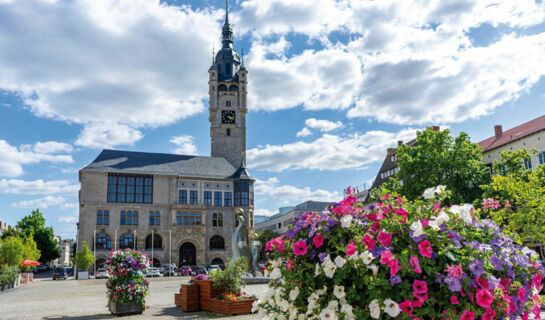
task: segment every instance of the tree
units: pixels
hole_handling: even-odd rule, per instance
[[[493,162],[494,173],[490,185],[483,185],[483,202],[474,205],[480,205],[484,213],[483,215],[492,219],[507,230],[519,235],[523,241],[545,243],[545,165],[540,165],[534,170],[524,168],[524,160],[530,160],[530,154],[525,148],[515,151],[506,151],[501,154],[502,160]]]
[[[81,250],[76,253],[75,262],[79,270],[86,270],[93,264],[94,260],[94,256],[91,252],[87,245],[86,241],[83,241]]]
[[[45,219],[39,209],[35,209],[30,215],[24,217],[17,225],[20,234],[25,238],[32,237],[36,243],[41,255],[39,261],[44,263],[56,259],[60,257],[61,251],[55,238],[54,232],[51,227],[45,227]]]
[[[482,150],[476,143],[472,143],[468,135],[463,132],[456,138],[451,137],[449,129],[435,131],[432,127],[417,132],[416,145],[412,147],[405,145],[398,147],[396,155],[396,162],[400,170],[396,175],[396,180],[390,182],[389,187],[412,200],[422,196],[425,189],[441,185],[446,186],[451,192],[448,203],[472,202],[481,196],[482,192],[480,186],[488,182],[490,178],[486,166],[481,162]]]
[[[0,264],[6,264],[12,266],[19,266],[24,257],[25,251],[25,247],[24,243],[21,238],[17,237],[8,237],[10,238],[3,239],[0,243]]]

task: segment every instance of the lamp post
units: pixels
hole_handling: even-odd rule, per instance
[[[94,229],[93,240],[93,275],[97,274],[96,273],[96,229]]]
[[[155,262],[153,262],[154,256],[154,231],[152,228],[152,244],[151,242],[152,246],[151,244],[152,249],[151,247],[152,251],[152,257],[151,262],[152,268],[154,267],[153,263]]]

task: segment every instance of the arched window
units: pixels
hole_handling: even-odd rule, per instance
[[[210,249],[213,250],[225,250],[225,245],[223,237],[222,237],[218,235],[214,235],[210,240]]]
[[[111,240],[110,236],[104,233],[100,233],[96,235],[96,243],[95,241],[96,249],[99,250],[109,250],[111,247]]]
[[[218,86],[218,91],[228,91],[228,89],[226,85],[224,84],[222,84]]]
[[[232,85],[229,87],[229,91],[234,92],[238,91],[238,86],[236,85]]]
[[[146,237],[145,244],[145,249],[147,250],[151,250],[153,246],[153,250],[162,249],[162,237],[159,235],[155,233],[153,236],[153,242],[152,240],[152,236],[151,234]]]
[[[210,264],[212,265],[216,265],[223,266],[224,264],[223,260],[220,258],[214,258],[211,262]]]
[[[135,244],[134,235],[131,233],[126,233],[121,236],[119,242],[120,243],[119,246],[120,249],[124,249],[128,248],[131,249],[135,248]]]

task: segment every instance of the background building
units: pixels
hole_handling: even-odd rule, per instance
[[[235,211],[241,207],[247,215],[248,227],[253,228],[253,179],[245,167],[247,95],[247,71],[232,44],[232,30],[227,13],[222,33],[222,47],[217,53],[209,70],[209,113],[211,144],[211,157],[110,150],[103,150],[94,161],[79,172],[81,187],[79,198],[80,203],[78,245],[85,241],[95,253],[97,267],[101,266],[112,249],[134,248],[144,252],[152,259],[155,266],[171,263],[182,265],[224,264],[227,258],[231,256],[231,236],[236,226]]]
[[[5,222],[0,221],[0,236],[3,235],[1,234],[11,228],[15,228],[9,225]]]
[[[269,217],[265,220],[259,223],[255,223],[255,231],[259,232],[263,230],[270,230],[276,232],[280,234],[285,233],[289,229],[289,225],[294,218],[300,214],[310,211],[316,211],[318,212],[323,210],[331,203],[329,202],[306,201],[294,207],[286,207],[280,208],[279,213]]]

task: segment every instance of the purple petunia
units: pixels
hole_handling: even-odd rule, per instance
[[[323,252],[319,254],[318,255],[318,256],[320,260],[320,262],[324,263],[323,262],[324,260],[327,255],[327,252]]]
[[[396,284],[398,284],[402,282],[402,278],[398,275],[393,275],[395,276],[390,277],[390,285],[393,286]]]
[[[483,262],[477,259],[476,258],[473,262],[469,263],[468,267],[471,271],[475,277],[479,277],[483,274],[485,273],[483,269]]]
[[[462,287],[460,279],[454,278],[449,276],[445,278],[444,282],[449,285],[449,290],[452,292],[460,292],[462,289]]]
[[[495,270],[503,271],[503,264],[501,259],[495,254],[491,257],[490,261]]]
[[[500,281],[501,280],[492,275],[491,275],[487,277],[489,284],[489,289],[494,290],[499,285]]]

